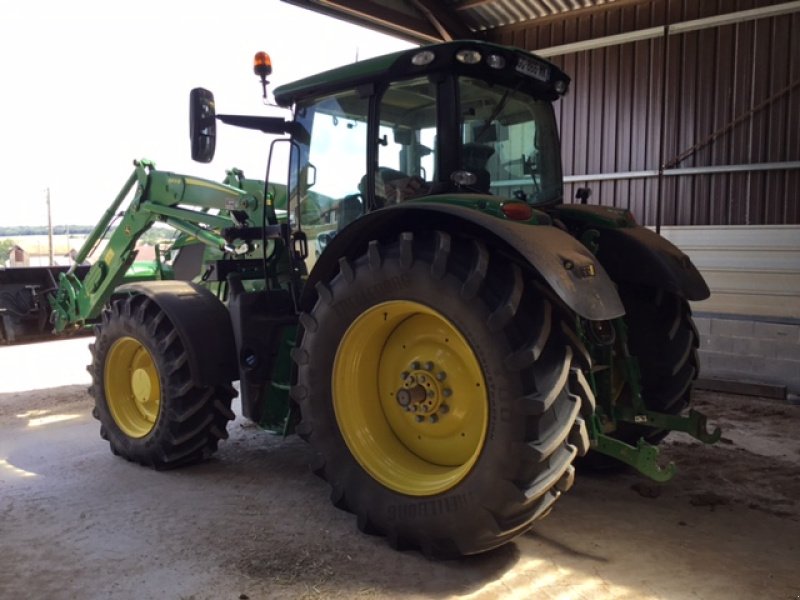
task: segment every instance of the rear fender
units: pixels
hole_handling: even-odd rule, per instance
[[[704,279],[688,256],[666,239],[647,228],[636,226],[631,228],[611,229],[601,230],[597,257],[614,281],[646,284],[652,287],[664,289],[688,300],[697,301],[707,299],[710,295],[710,291]]]
[[[115,289],[115,296],[127,294],[142,294],[153,300],[167,316],[176,328],[189,360],[189,365],[193,381],[198,385],[212,385],[224,381],[232,381],[239,378],[233,332],[228,311],[222,302],[208,290],[191,282],[171,280],[126,284]]]
[[[706,299],[711,295],[702,276],[686,255],[673,244],[654,232],[637,224],[629,211],[606,206],[565,204],[553,207],[548,212],[554,217],[563,221],[572,234],[581,239],[588,231],[594,230],[599,234],[593,242],[597,244],[597,258],[615,282],[639,283],[669,291],[685,299],[694,301]]]
[[[330,280],[337,273],[339,257],[346,256],[353,259],[365,252],[370,240],[393,241],[400,232],[423,229],[466,233],[484,240],[493,245],[512,249],[533,267],[568,307],[582,317],[591,320],[608,320],[624,315],[624,309],[615,287],[603,268],[589,250],[568,234],[554,227],[528,225],[487,215],[477,210],[456,205],[432,204],[401,204],[372,212],[354,221],[332,238],[311,273],[301,299],[302,308],[309,311],[316,297],[314,287],[317,282]]]

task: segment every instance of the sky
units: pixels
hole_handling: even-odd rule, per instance
[[[290,117],[288,110],[263,105],[259,80],[252,72],[253,55],[262,49],[270,54],[273,66],[270,89],[314,73],[411,46],[406,42],[274,0],[228,0],[224,3],[205,0],[142,0],[128,4],[96,0],[32,0],[0,4],[0,171],[3,180],[0,201],[0,225],[47,225],[46,190],[50,190],[53,225],[92,225],[98,221],[133,169],[134,158],[153,159],[159,169],[221,181],[232,166],[243,169],[247,177],[264,178],[269,138],[262,133],[218,125],[216,158],[209,165],[191,162],[188,132],[188,98],[191,88],[201,86],[214,91],[218,112]]]

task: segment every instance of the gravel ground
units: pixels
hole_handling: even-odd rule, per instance
[[[724,427],[723,442],[708,447],[675,433],[664,443],[664,455],[680,467],[675,479],[658,485],[632,473],[579,474],[575,487],[534,530],[495,552],[456,561],[433,562],[414,552],[394,552],[382,539],[358,533],[354,517],[331,506],[326,484],[309,473],[307,447],[294,436],[285,440],[257,430],[240,418],[229,426],[231,437],[210,462],[177,471],[153,472],[112,456],[99,434],[86,390],[87,339],[0,348],[0,598],[166,598],[170,599],[345,598],[515,598],[612,599],[670,598],[681,599],[800,599],[800,407],[764,399],[709,393],[697,394],[695,405]]]

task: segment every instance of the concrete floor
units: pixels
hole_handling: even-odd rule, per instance
[[[574,488],[534,530],[495,552],[458,561],[432,562],[413,552],[395,553],[383,540],[358,533],[353,516],[332,507],[326,484],[308,472],[306,445],[294,437],[284,440],[262,433],[238,418],[229,428],[231,437],[209,463],[159,474],[112,456],[90,415],[91,401],[86,393],[87,339],[0,349],[0,598],[372,598],[541,598],[588,599],[692,598],[707,599],[758,598],[797,599],[800,594],[800,443],[797,439],[800,408],[765,400],[715,394],[698,395],[695,402],[725,429],[725,442],[709,448],[675,434],[663,450],[681,469],[672,481],[658,486],[630,473],[579,476]]]

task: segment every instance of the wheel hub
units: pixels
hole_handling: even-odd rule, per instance
[[[131,386],[133,394],[137,402],[144,405],[150,398],[152,387],[149,375],[146,370],[142,368],[134,370],[131,377]]]
[[[119,428],[126,435],[133,438],[142,438],[153,430],[160,411],[161,389],[158,370],[152,354],[139,340],[131,337],[122,337],[113,343],[106,356],[104,368],[104,393],[106,402],[112,417]]]
[[[425,363],[414,362],[410,366],[410,371],[405,371],[400,374],[402,382],[401,386],[396,392],[395,397],[400,408],[407,412],[415,415],[418,423],[426,420],[431,423],[437,423],[442,416],[449,412],[449,406],[445,400],[452,396],[452,390],[444,385],[446,374],[443,370],[437,368],[431,360]]]

